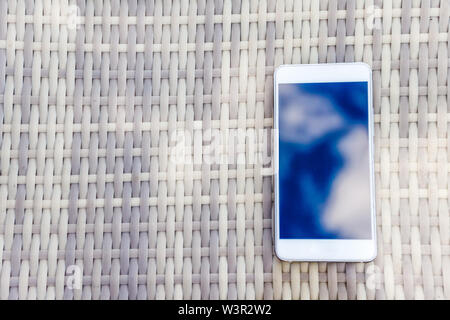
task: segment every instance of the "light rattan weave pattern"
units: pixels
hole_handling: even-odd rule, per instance
[[[449,0],[364,1],[360,0],[221,1],[217,0],[0,0],[0,299],[310,299],[450,299],[450,258],[449,185],[450,181]],[[372,66],[374,87],[375,167],[377,194],[378,258],[372,263],[281,263],[273,254],[272,235],[273,178],[265,174],[261,165],[192,164],[178,165],[169,162],[170,136],[179,127],[200,135],[209,129],[271,129],[273,120],[273,70],[279,64],[348,62],[363,61]]]

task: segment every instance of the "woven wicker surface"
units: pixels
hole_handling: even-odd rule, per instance
[[[449,183],[450,134],[449,49],[449,0],[376,1],[296,0],[287,1],[139,0],[74,1],[70,0],[0,0],[0,298],[115,299],[211,299],[341,299],[450,298]],[[365,61],[373,67],[375,126],[375,165],[377,194],[378,258],[370,263],[282,263],[274,256],[272,242],[272,180],[259,165],[174,164],[167,160],[171,134],[178,127],[201,133],[209,128],[254,129],[272,128],[273,100],[273,69],[280,64]]]

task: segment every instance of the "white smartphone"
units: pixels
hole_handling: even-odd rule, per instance
[[[274,75],[274,126],[276,131],[274,144],[275,186],[275,253],[281,260],[292,261],[372,261],[376,256],[376,234],[374,184],[373,143],[372,74],[370,66],[363,63],[339,63],[337,64],[283,65],[277,68]]]

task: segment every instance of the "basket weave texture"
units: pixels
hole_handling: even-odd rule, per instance
[[[171,0],[0,0],[0,299],[421,299],[450,299],[450,258],[449,185],[450,181],[449,0],[336,1]],[[273,194],[272,178],[260,164],[175,164],[169,160],[173,133],[180,129],[201,135],[210,129],[254,131],[273,127],[273,71],[279,64],[351,62],[364,61],[373,67],[374,118],[378,256],[372,263],[281,263],[273,253],[272,228]],[[206,143],[191,152],[203,154]]]

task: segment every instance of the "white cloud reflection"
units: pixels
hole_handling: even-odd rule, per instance
[[[330,132],[340,128],[344,125],[343,119],[335,109],[331,101],[327,98],[305,92],[295,86],[284,86],[282,95],[289,98],[286,104],[282,105],[283,110],[279,112],[280,118],[280,137],[283,141],[297,143],[310,146],[314,144],[319,139]]]
[[[322,216],[322,222],[325,228],[331,231],[338,233],[340,238],[355,239],[370,238],[371,231],[370,226],[370,186],[369,178],[368,137],[366,127],[360,126],[354,129],[342,138],[337,147],[343,158],[344,162],[344,166],[334,180],[332,186],[329,197]]]

